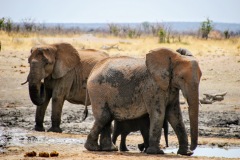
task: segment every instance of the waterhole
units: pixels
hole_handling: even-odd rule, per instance
[[[0,153],[4,152],[5,151],[7,147],[14,146],[22,146],[32,144],[30,145],[35,145],[43,143],[48,144],[84,144],[86,140],[85,138],[72,138],[50,137],[41,135],[33,136],[32,131],[24,130],[26,129],[16,128],[10,128],[0,127]],[[194,154],[191,156],[197,156],[214,157],[235,158],[240,158],[240,147],[235,147],[222,148],[216,147],[202,146],[198,146],[198,147],[195,151],[194,149]],[[164,150],[165,153],[172,153],[177,154],[177,152],[178,148],[173,148],[169,147],[165,149]],[[137,147],[130,145],[133,147],[127,146],[133,151],[138,151]]]
[[[194,154],[191,156],[199,156],[212,157],[216,157],[233,158],[240,158],[240,148],[238,147],[225,148],[213,147],[205,146],[201,146],[194,150]],[[176,154],[178,149],[176,148],[168,148],[163,151],[166,153],[174,153]]]

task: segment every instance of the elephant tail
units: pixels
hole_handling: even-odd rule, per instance
[[[88,109],[86,105],[82,116],[82,120],[80,121],[84,121],[87,117],[88,115]]]
[[[80,121],[83,121],[87,118],[88,114],[88,110],[87,106],[88,100],[88,92],[86,88],[85,104],[85,108],[82,116],[82,120]]]

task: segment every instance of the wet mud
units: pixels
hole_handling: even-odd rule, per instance
[[[216,111],[200,111],[199,116],[199,135],[202,136],[218,137],[229,138],[240,138],[240,119],[239,112],[233,111],[222,111],[224,112]],[[18,127],[29,130],[33,130],[35,123],[35,111],[36,107],[34,105],[24,106],[17,104],[12,103],[8,104],[4,103],[6,104],[1,104],[0,121],[0,126],[9,128],[14,127]],[[63,129],[63,133],[80,134],[88,134],[92,126],[95,117],[92,116],[91,107],[88,107],[89,111],[89,114],[86,120],[82,122],[81,120],[84,109],[84,106],[80,105],[74,105],[66,102],[63,108],[63,112],[62,116],[61,127]],[[51,127],[51,110],[50,105],[46,112],[44,124],[46,131]],[[187,109],[183,106],[182,106],[184,122],[189,132],[189,124],[188,113]],[[169,134],[173,135],[174,133],[171,127],[170,128]]]

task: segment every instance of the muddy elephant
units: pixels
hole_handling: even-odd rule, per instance
[[[58,43],[56,44],[44,45],[33,47],[31,50],[31,54],[28,60],[30,65],[30,71],[27,80],[29,87],[29,93],[31,101],[37,106],[35,120],[36,123],[35,128],[36,131],[45,131],[43,124],[45,112],[51,98],[52,98],[52,116],[51,114],[52,126],[48,131],[57,132],[62,132],[62,129],[60,128],[62,109],[65,100],[75,104],[85,104],[86,86],[87,79],[92,69],[96,63],[103,59],[109,57],[106,53],[90,49],[82,50],[77,51],[73,46],[67,43]],[[91,104],[89,100],[86,104],[87,105]]]
[[[111,121],[116,120],[120,121],[130,119],[134,119],[142,116],[148,112],[150,118],[149,145],[146,152],[149,154],[161,154],[165,153],[159,147],[161,132],[165,115],[175,132],[179,142],[178,154],[187,155],[193,155],[192,151],[197,147],[198,141],[198,125],[199,103],[199,87],[201,72],[199,65],[195,57],[191,56],[184,56],[172,50],[165,48],[158,48],[147,53],[146,58],[139,59],[124,56],[118,57],[108,58],[96,64],[89,77],[87,84],[88,91],[92,106],[93,114],[95,118],[94,124],[87,138],[85,145],[85,149],[92,151],[100,150],[101,151],[117,151],[116,146],[112,143],[111,136]],[[191,145],[189,150],[187,133],[183,121],[179,100],[179,90],[181,90],[189,106],[190,131],[191,139]],[[100,145],[98,145],[98,137],[100,133]]]
[[[140,131],[144,141],[144,143],[140,144],[138,144],[138,147],[140,151],[146,151],[149,145],[149,134],[150,122],[149,115],[147,114],[139,118],[129,120],[119,121],[115,120],[114,123],[112,138],[113,143],[116,144],[117,137],[120,135],[121,135],[120,147],[119,146],[120,151],[129,151],[126,145],[126,139],[127,135],[131,132]],[[165,119],[163,124],[164,134],[166,145],[167,148],[168,146],[168,123],[166,119]]]
[[[175,51],[179,53],[182,55],[189,56],[193,56],[191,52],[188,50],[184,48],[180,48]]]
[[[116,144],[117,137],[120,135],[121,135],[120,147],[119,146],[120,151],[129,151],[126,145],[126,139],[127,135],[131,132],[140,131],[144,141],[144,143],[140,144],[138,144],[138,147],[140,151],[146,151],[147,148],[149,144],[148,139],[149,141],[149,130],[150,122],[149,115],[147,114],[139,118],[129,120],[119,121],[114,120],[114,125],[112,137],[113,144]],[[164,131],[164,135],[166,144],[166,147],[168,147],[168,123],[166,119],[164,119],[163,127]],[[184,48],[180,48],[175,51],[182,55],[189,56],[193,56],[191,52],[188,50]]]

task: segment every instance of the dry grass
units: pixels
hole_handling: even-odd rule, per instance
[[[204,40],[189,36],[181,36],[181,42],[163,43],[158,43],[158,38],[150,36],[144,36],[140,38],[133,39],[116,37],[98,34],[99,35],[83,34],[74,34],[56,35],[52,36],[48,35],[39,35],[34,33],[22,34],[16,34],[16,33],[9,35],[5,32],[0,32],[0,40],[2,44],[2,50],[9,51],[29,51],[31,47],[36,45],[62,42],[66,42],[70,43],[77,48],[89,48],[100,49],[104,45],[110,45],[117,44],[120,50],[115,49],[107,50],[110,55],[121,55],[140,56],[144,56],[149,50],[161,47],[168,47],[174,49],[174,50],[180,47],[189,49],[195,56],[216,55],[227,55],[240,56],[240,38],[231,38],[227,40],[212,40],[214,39]]]

